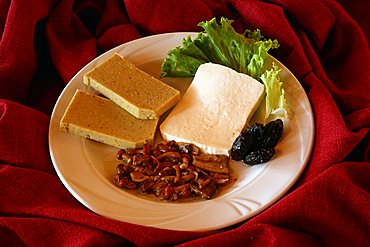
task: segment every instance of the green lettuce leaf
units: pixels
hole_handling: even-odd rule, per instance
[[[260,77],[265,87],[266,97],[265,95],[265,100],[261,105],[261,107],[265,107],[261,111],[264,112],[264,119],[265,121],[271,118],[282,117],[286,118],[290,118],[291,112],[288,106],[286,101],[285,92],[282,85],[283,84],[280,79],[280,75],[281,69],[277,65],[273,63],[271,70],[266,70]]]
[[[242,73],[245,73],[257,79],[261,75],[263,66],[269,50],[273,48],[278,48],[279,45],[277,40],[266,40],[262,35],[258,29],[253,31],[247,30],[242,34],[237,33],[231,25],[233,21],[226,18],[221,18],[220,25],[216,22],[216,17],[211,20],[199,24],[206,32],[201,32],[192,40],[190,36],[183,40],[182,47],[177,47],[169,51],[167,56],[162,65],[162,77],[170,76],[173,77],[179,77],[194,76],[197,68],[203,63],[210,62],[224,65]]]
[[[202,63],[209,62],[209,60],[205,54],[193,43],[190,36],[182,40],[183,47],[177,47],[173,49],[168,52],[167,56],[162,64],[162,70],[161,77],[192,77],[195,73],[198,68]]]

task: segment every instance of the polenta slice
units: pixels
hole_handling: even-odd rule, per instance
[[[152,144],[155,134],[156,128],[158,123],[158,119],[138,119],[110,100],[96,95],[90,94],[77,90],[73,98],[69,104],[60,122],[60,129],[65,132],[70,133],[97,141],[120,148],[141,148],[145,143]]]
[[[107,97],[133,115],[138,118],[145,119],[151,119],[158,118],[178,102],[180,98],[180,92],[143,71],[139,69],[133,64],[116,53],[106,61],[96,67],[84,75],[84,83],[90,86],[100,93]]]

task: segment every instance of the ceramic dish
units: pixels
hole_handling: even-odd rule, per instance
[[[245,220],[255,215],[270,206],[286,193],[290,187],[294,184],[302,172],[309,159],[314,139],[314,119],[308,98],[300,84],[290,71],[274,58],[270,57],[268,63],[274,62],[280,66],[282,70],[281,78],[284,83],[288,101],[294,113],[289,125],[284,131],[284,135],[276,147],[276,154],[272,160],[265,164],[248,167],[239,162],[235,164],[238,174],[238,178],[235,184],[212,200],[184,202],[180,203],[153,201],[140,197],[116,187],[112,181],[117,163],[116,156],[116,148],[59,131],[59,122],[76,89],[88,90],[83,83],[83,74],[104,61],[115,53],[127,58],[141,69],[158,78],[160,74],[160,66],[169,49],[181,45],[182,38],[186,37],[190,33],[169,33],[142,38],[119,46],[105,53],[92,61],[73,77],[60,96],[56,104],[51,118],[49,132],[49,145],[51,157],[57,174],[65,186],[76,199],[95,213],[121,221],[142,225],[175,230],[198,231],[212,230],[226,227]],[[166,78],[164,81],[184,92],[192,79],[180,79]]]

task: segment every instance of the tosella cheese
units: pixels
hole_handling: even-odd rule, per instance
[[[190,86],[180,101],[160,126],[160,130],[164,139],[169,140],[174,140],[178,142],[189,142],[195,144],[204,151],[211,154],[228,154],[233,142],[248,122],[258,107],[264,96],[264,86],[252,77],[229,68],[218,64],[207,63],[201,65],[198,69]]]

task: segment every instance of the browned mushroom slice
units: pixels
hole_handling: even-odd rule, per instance
[[[208,200],[214,198],[218,190],[218,188],[216,184],[212,181],[208,182],[205,187],[200,188],[194,184],[190,185],[191,190],[195,193],[199,195],[203,198]]]
[[[216,184],[220,186],[224,186],[230,183],[230,176],[229,174],[225,174],[215,173],[213,176],[213,178]]]
[[[132,181],[137,182],[143,182],[148,179],[149,179],[149,177],[139,172],[135,171],[133,172],[130,173],[130,174]]]
[[[210,155],[204,154],[197,156],[193,156],[193,165],[205,170],[220,173],[229,174],[229,164],[230,160],[228,156],[224,155]]]

